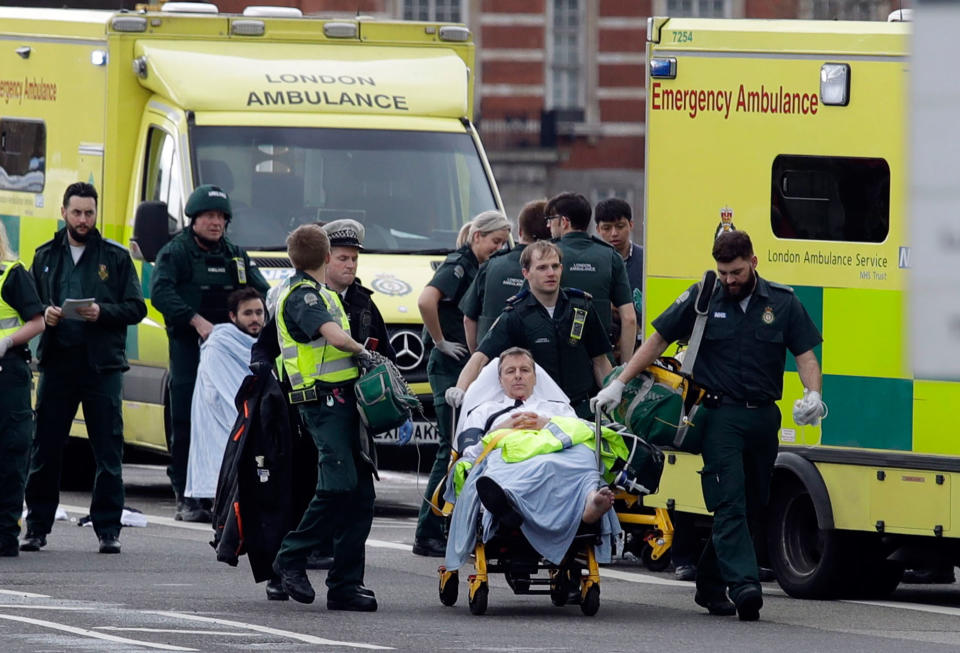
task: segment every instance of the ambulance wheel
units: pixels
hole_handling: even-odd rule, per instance
[[[798,481],[779,487],[771,500],[771,517],[768,522],[767,539],[769,559],[781,586],[787,594],[795,598],[816,599],[834,598],[844,589],[847,568],[855,560],[851,553],[851,539],[844,533],[835,529],[823,530],[819,528],[814,503],[807,489]]]
[[[580,605],[582,613],[586,616],[593,616],[598,612],[600,604],[600,589],[599,585],[592,585],[588,590]]]
[[[488,603],[488,585],[484,582],[479,585],[469,600],[469,608],[471,613],[475,615],[482,615],[486,612]]]
[[[439,594],[440,602],[445,606],[451,606],[455,605],[458,599],[458,574],[452,573],[444,584],[442,577],[439,583]]]
[[[652,558],[653,550],[649,543],[645,543],[641,551],[641,559],[645,567],[649,570],[655,572],[663,571],[669,566],[671,559],[669,552],[665,552],[657,559]]]

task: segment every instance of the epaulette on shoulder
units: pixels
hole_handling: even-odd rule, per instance
[[[589,292],[576,288],[569,287],[564,289],[568,296],[572,298],[580,298],[592,301],[593,297]]]
[[[119,248],[125,251],[125,252],[129,252],[129,248],[125,246],[119,242],[109,238],[103,238],[102,241],[111,245]]]
[[[524,287],[521,291],[507,299],[505,302],[505,306],[504,310],[512,310],[515,306],[529,295],[529,289]]]
[[[444,263],[452,263],[458,261],[461,255],[460,251],[454,251],[447,255],[444,260]]]
[[[603,245],[606,247],[613,249],[613,246],[609,243],[594,235],[591,235],[590,237],[592,241]]]
[[[794,290],[791,286],[770,281],[767,282],[770,287],[785,291],[794,294]]]
[[[489,257],[488,261],[493,259],[499,257],[506,255],[512,252],[516,248],[512,248],[508,249],[500,249],[495,252]]]

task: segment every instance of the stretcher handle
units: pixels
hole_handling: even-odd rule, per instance
[[[602,411],[598,408],[595,412],[595,452],[599,474],[603,475],[604,469],[601,453],[602,431],[601,419]]]

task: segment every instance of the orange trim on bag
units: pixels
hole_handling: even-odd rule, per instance
[[[245,424],[241,424],[240,428],[237,431],[232,439],[234,440],[232,441],[238,441],[245,429]]]
[[[238,531],[238,545],[235,554],[239,556],[242,550],[244,537],[243,532],[242,520],[238,502],[234,502],[233,507],[236,518]]]

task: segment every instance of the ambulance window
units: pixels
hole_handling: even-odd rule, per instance
[[[45,125],[44,121],[0,118],[0,189],[36,193],[43,191],[45,179],[45,161],[46,139]]]
[[[175,140],[169,133],[157,127],[151,127],[149,131],[143,185],[141,201],[161,201],[166,202],[170,215],[179,215],[182,203],[182,181],[176,155]],[[178,226],[175,222],[171,224],[171,230],[175,231]]]
[[[886,161],[878,158],[829,157],[781,155],[774,160],[772,168],[771,223],[774,234],[780,238],[791,239],[882,243],[889,233],[890,186],[890,169]]]

